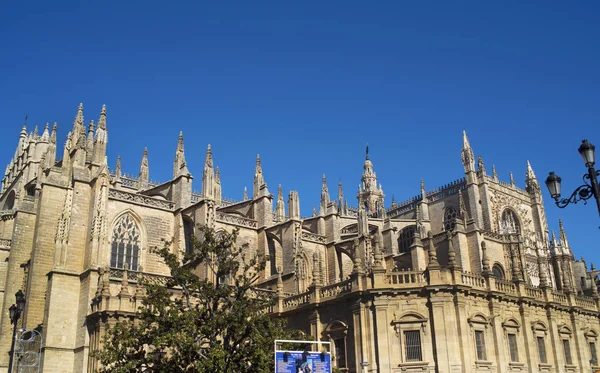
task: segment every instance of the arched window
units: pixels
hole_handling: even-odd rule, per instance
[[[513,211],[509,209],[505,209],[502,214],[500,222],[499,230],[501,234],[516,234],[520,232],[520,228],[519,221],[516,215]]]
[[[493,276],[497,279],[504,280],[505,278],[505,274],[503,269],[501,265],[497,263],[495,264],[494,264],[492,268],[492,272]]]
[[[114,227],[112,236],[111,251],[111,258],[110,265],[114,268],[125,268],[125,264],[129,270],[137,271],[139,267],[139,259],[141,240],[140,230],[136,222],[130,214],[126,214],[119,218]]]
[[[194,224],[190,219],[184,217],[183,220],[184,235],[185,247],[185,252],[190,254],[193,248]]]
[[[457,213],[457,209],[451,206],[446,209],[444,216],[444,227],[445,231],[453,231],[455,227],[456,223]]]
[[[398,244],[399,252],[402,253],[406,253],[410,252],[410,248],[413,243],[415,231],[416,226],[409,226],[402,229],[399,234]]]

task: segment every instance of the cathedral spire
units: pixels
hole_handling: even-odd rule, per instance
[[[258,154],[257,153],[256,162],[254,179],[253,188],[253,198],[257,198],[259,196],[260,190],[260,189],[264,183],[265,185],[264,178],[261,163],[260,155]]]
[[[85,133],[84,122],[83,109],[83,105],[84,104],[80,103],[78,109],[78,111],[75,117],[73,124],[73,131],[72,129],[73,136],[72,138],[74,142],[77,142],[83,133]]]
[[[149,174],[148,155],[148,151],[146,147],[144,149],[143,155],[140,166],[139,178],[139,182],[138,189],[143,190],[141,189],[145,189],[148,187],[149,179]]]
[[[248,199],[248,194],[247,187],[244,187],[243,197],[243,201],[247,201]]]
[[[94,143],[94,121],[90,119],[90,122],[88,126],[88,133],[86,143],[86,162],[91,162],[93,157]]]
[[[42,134],[41,139],[43,141],[48,141],[50,136],[49,128],[49,124],[48,121],[45,125],[44,130]]]
[[[492,165],[492,176],[494,180],[494,181],[498,181],[498,177],[495,165]]]
[[[182,175],[189,175],[189,173],[185,159],[184,150],[184,143],[183,134],[181,130],[180,132],[176,151],[176,155],[174,161],[173,177],[174,179]]]
[[[341,179],[338,183],[338,210],[340,215],[345,215],[347,214],[346,210],[347,205],[346,201],[344,197],[342,184]]]
[[[202,193],[205,198],[213,199],[214,195],[215,181],[214,183],[215,176],[213,166],[213,162],[211,145],[208,144],[205,161],[203,174],[202,181]]]
[[[330,198],[327,185],[326,177],[324,174],[322,177],[322,187],[320,200],[320,204],[319,215],[324,216],[327,212],[327,208],[330,201]]]
[[[515,184],[514,177],[512,171],[509,173],[510,183],[513,187]]]
[[[566,234],[564,228],[562,219],[559,219],[559,234],[560,244],[563,250],[567,250],[570,249]]]
[[[97,126],[96,131],[93,148],[93,163],[100,164],[106,164],[106,150],[108,138],[107,137],[108,134],[106,120],[106,105],[103,105],[101,109],[100,115]]]
[[[222,191],[220,175],[220,168],[217,166],[215,170],[215,182],[214,197],[218,207],[221,204],[222,198]]]
[[[526,182],[526,190],[530,193],[539,193],[541,198],[541,189],[538,181],[529,161],[528,159],[527,163]]]
[[[420,184],[420,190],[422,198],[423,201],[427,201],[427,194],[425,186],[424,179],[421,179]]]
[[[285,204],[283,196],[282,187],[281,183],[278,186],[278,192],[276,206],[276,220],[277,222],[281,222],[285,220],[285,208],[284,204]]]
[[[106,129],[106,106],[107,105],[103,104],[101,110],[100,117],[98,121],[98,129]]]
[[[464,168],[465,173],[475,172],[474,155],[471,146],[467,137],[466,131],[463,131],[463,142],[462,157],[462,161]]]

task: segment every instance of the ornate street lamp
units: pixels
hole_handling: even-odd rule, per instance
[[[586,204],[588,199],[594,197],[596,201],[599,214],[600,214],[600,187],[598,183],[598,176],[600,176],[600,171],[596,171],[594,167],[595,163],[595,146],[584,139],[578,150],[584,161],[585,165],[588,169],[588,173],[583,175],[583,180],[584,184],[580,186],[572,193],[570,197],[561,199],[561,178],[553,172],[550,172],[545,182],[552,198],[555,200],[556,204],[559,208],[563,208],[572,203],[576,204],[577,202],[582,201]]]
[[[15,295],[16,300],[16,304],[11,305],[9,309],[9,315],[11,324],[14,324],[12,337],[12,341],[9,361],[8,372],[10,373],[12,372],[15,343],[17,328],[17,324],[20,317],[24,309],[26,301],[24,293],[20,289]]]

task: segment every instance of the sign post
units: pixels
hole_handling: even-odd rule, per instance
[[[330,342],[291,340],[276,340],[274,344],[275,360],[275,373],[331,373],[331,349]],[[317,351],[309,351],[313,349],[305,348],[304,351],[280,349],[280,344],[287,343],[311,345],[317,345]]]

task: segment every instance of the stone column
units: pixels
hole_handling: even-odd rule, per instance
[[[379,297],[373,301],[372,311],[374,315],[375,324],[374,337],[373,343],[376,347],[376,355],[379,361],[379,372],[386,372],[391,371],[392,367],[391,357],[395,354],[390,349],[390,340],[392,337],[390,334],[390,321],[387,313],[389,301],[386,297]]]

